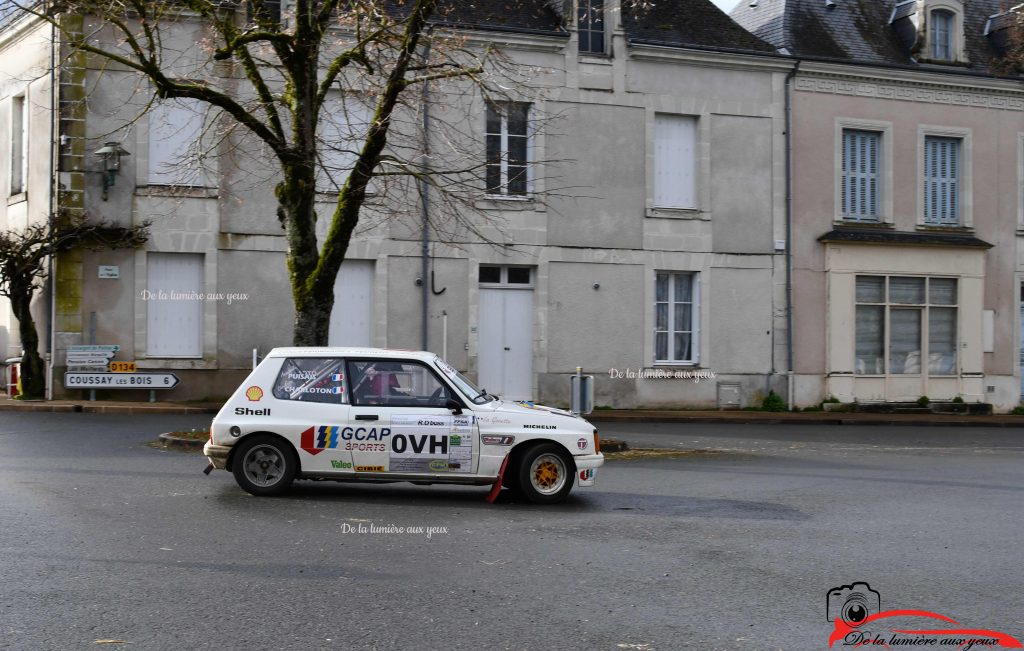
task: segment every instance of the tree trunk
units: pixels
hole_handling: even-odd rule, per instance
[[[320,259],[315,229],[317,218],[314,205],[315,193],[307,189],[315,186],[315,174],[311,166],[300,163],[285,166],[285,177],[277,189],[279,217],[284,225],[289,246],[287,263],[295,313],[293,332],[293,346],[327,346],[331,311],[334,305],[333,282],[329,291],[323,291],[313,282]]]
[[[22,399],[45,399],[46,376],[44,364],[38,350],[39,339],[30,309],[32,294],[31,288],[22,291],[12,292],[11,302],[12,310],[19,323],[19,332],[24,352],[21,363],[21,381]]]

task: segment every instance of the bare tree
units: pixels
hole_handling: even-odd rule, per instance
[[[515,68],[485,43],[470,43],[458,30],[444,27],[457,21],[434,0],[295,0],[291,3],[267,0],[58,0],[46,9],[21,8],[55,24],[72,51],[136,73],[155,89],[155,99],[187,98],[207,105],[216,115],[206,123],[225,125],[218,138],[255,137],[275,163],[277,214],[287,240],[287,264],[295,310],[294,345],[326,345],[335,280],[369,197],[381,205],[375,214],[387,217],[414,210],[432,188],[440,208],[450,208],[431,217],[431,227],[454,238],[458,232],[488,238],[467,215],[485,188],[495,184],[494,168],[503,161],[502,170],[520,170],[514,154],[498,152],[485,161],[478,148],[467,145],[467,115],[434,116],[433,137],[440,145],[424,156],[424,134],[414,135],[426,92],[441,85],[466,105],[475,97],[503,107],[514,106]],[[316,231],[318,188],[326,184],[337,193],[322,242]],[[199,25],[204,37],[186,58],[171,29]],[[521,181],[504,175],[497,182],[507,184]],[[538,0],[536,11],[551,12]]]
[[[96,250],[132,248],[142,245],[148,237],[148,224],[125,228],[105,222],[91,223],[83,216],[73,217],[62,215],[51,224],[46,222],[35,223],[22,230],[10,230],[0,233],[0,295],[9,299],[14,314],[18,321],[23,354],[21,364],[22,397],[30,399],[42,398],[45,392],[46,376],[43,361],[39,351],[39,338],[30,308],[35,292],[39,289],[47,273],[46,262],[50,256],[79,247],[84,247]]]

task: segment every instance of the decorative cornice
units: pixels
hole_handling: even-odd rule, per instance
[[[1024,110],[1024,89],[1016,89],[1006,86],[989,83],[970,85],[963,83],[944,83],[936,81],[919,81],[904,79],[893,79],[880,81],[876,78],[843,74],[816,74],[812,76],[801,74],[795,81],[795,91],[811,92],[927,103],[1020,111]]]

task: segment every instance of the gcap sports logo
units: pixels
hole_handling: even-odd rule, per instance
[[[829,590],[826,597],[826,620],[834,623],[834,628],[828,640],[829,649],[837,642],[849,647],[878,646],[888,649],[895,647],[936,647],[966,651],[973,648],[1024,648],[1020,641],[1004,633],[983,629],[961,628],[959,622],[947,617],[925,610],[881,610],[881,595],[865,582],[856,582]],[[926,622],[918,629],[906,623],[910,618],[924,618]],[[955,628],[938,628],[938,622],[943,622]]]

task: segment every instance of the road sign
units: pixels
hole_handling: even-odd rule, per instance
[[[82,352],[101,351],[120,352],[120,345],[73,345],[68,347],[68,352]]]
[[[116,355],[113,351],[72,351],[67,353],[67,357],[70,361],[72,359],[79,360],[89,360],[91,359],[106,360]]]
[[[135,361],[111,361],[109,364],[109,371],[115,373],[133,373],[137,370]]]
[[[86,364],[82,363],[76,364],[69,363],[67,366],[67,371],[73,373],[104,373],[108,372],[107,366],[103,364],[96,365],[94,364]]]
[[[99,388],[124,389],[169,389],[175,387],[180,381],[178,377],[172,373],[83,373],[69,372],[65,374],[64,384],[66,388],[94,389]]]

